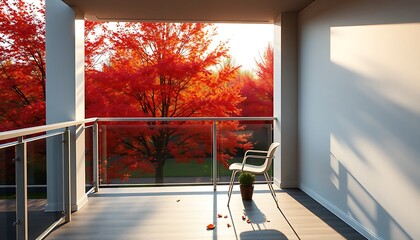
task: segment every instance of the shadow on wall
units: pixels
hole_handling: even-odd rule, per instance
[[[369,231],[372,236],[376,236],[378,239],[413,239],[409,234],[382,206],[362,185],[343,165],[339,163],[338,167],[340,174],[339,176],[334,176],[332,181],[339,184],[340,188],[337,189],[337,194],[343,203],[346,203],[346,214],[348,214],[351,219],[363,224],[365,230]],[[394,194],[393,189],[385,186],[381,189],[391,195]],[[333,154],[330,158],[334,158]]]
[[[420,167],[420,127],[420,73],[418,69],[420,65],[420,15],[420,2],[405,0],[399,1],[385,0],[380,2],[367,0],[337,1],[319,0],[300,13],[300,46],[299,97],[301,182],[303,187],[332,211],[370,238],[395,239],[420,239],[420,229],[417,224],[420,220],[420,176],[417,171]]]
[[[411,239],[420,235],[414,223],[420,221],[418,214],[420,210],[418,203],[419,197],[420,178],[418,174],[420,150],[418,144],[420,137],[419,123],[420,119],[420,85],[414,81],[415,64],[419,63],[418,57],[411,62],[395,63],[398,59],[409,58],[407,46],[414,46],[414,40],[398,47],[394,44],[403,40],[402,33],[420,29],[420,24],[358,26],[331,28],[331,60],[334,64],[333,77],[329,79],[331,101],[330,106],[330,154],[331,180],[337,191],[341,209],[351,218],[362,224],[374,236],[386,239]],[[391,37],[383,41],[389,35],[401,37]]]
[[[380,2],[364,0],[346,1],[336,1],[318,0],[300,14],[300,32],[299,109],[301,185],[307,191],[334,212],[370,238],[395,239],[420,239],[420,229],[416,223],[420,222],[420,177],[418,173],[420,168],[420,73],[418,69],[420,65],[420,46],[417,41],[420,37],[420,1],[399,1],[385,0]]]

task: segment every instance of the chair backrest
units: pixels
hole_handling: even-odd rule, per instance
[[[266,159],[263,165],[265,169],[265,171],[268,171],[272,164],[272,163],[274,156],[275,151],[280,145],[281,144],[277,142],[273,142],[270,146],[267,153]]]

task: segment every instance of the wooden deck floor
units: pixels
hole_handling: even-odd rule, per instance
[[[160,240],[171,239],[193,240],[218,239],[239,239],[243,240],[268,239],[366,239],[304,193],[297,189],[276,191],[280,207],[287,220],[283,216],[271,196],[266,185],[257,185],[254,194],[253,201],[241,201],[238,185],[234,190],[229,209],[226,205],[227,201],[227,186],[219,186],[215,193],[211,186],[176,187],[132,188],[101,188],[100,192],[91,196],[86,206],[72,215],[72,221],[59,227],[45,239],[156,239]],[[212,230],[206,230],[207,224],[215,224],[216,228]],[[252,222],[242,221],[242,216]],[[217,214],[223,215],[220,219]]]

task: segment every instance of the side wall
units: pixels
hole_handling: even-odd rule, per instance
[[[299,142],[300,164],[300,188],[306,192],[370,239],[420,239],[420,124],[420,1],[406,0],[399,1],[391,0],[376,1],[368,0],[345,0],[339,1],[319,0],[299,13]]]
[[[276,66],[274,72],[274,115],[277,119],[274,125],[274,141],[282,143],[279,148],[275,153],[274,166],[274,182],[282,188],[294,188],[298,187],[298,142],[297,138],[298,126],[297,102],[298,98],[298,80],[297,76],[298,68],[298,48],[297,43],[298,36],[297,29],[298,17],[297,13],[284,13],[276,18],[274,25],[274,66]]]

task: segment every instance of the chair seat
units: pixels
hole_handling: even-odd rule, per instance
[[[247,164],[244,164],[243,170],[242,167],[242,163],[234,163],[229,166],[229,170],[233,170],[240,171],[249,172],[255,174],[260,174],[264,172],[265,168],[264,166],[259,166]]]

